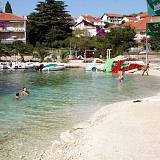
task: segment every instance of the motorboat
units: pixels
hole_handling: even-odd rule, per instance
[[[13,69],[33,69],[35,67],[34,63],[28,62],[22,63],[10,62],[7,66],[7,68],[12,70]]]
[[[51,63],[49,64],[41,64],[42,68],[41,70],[44,71],[59,71],[64,69],[65,67],[66,66],[59,64],[55,63]]]
[[[80,56],[76,58],[71,58],[67,59],[70,61],[68,62],[75,63],[83,63],[84,62],[84,58],[81,56]]]
[[[8,69],[7,65],[2,63],[0,65],[0,70]]]
[[[97,58],[95,58],[92,63],[88,66],[86,67],[86,71],[96,71],[101,70],[101,67],[102,69],[105,63],[105,61],[101,59]]]

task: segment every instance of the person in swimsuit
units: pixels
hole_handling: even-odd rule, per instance
[[[24,87],[21,93],[21,96],[28,96],[29,94],[29,92],[26,87]]]
[[[15,99],[18,100],[20,99],[20,94],[18,93],[16,93]]]
[[[149,63],[143,68],[143,72],[142,75],[143,77],[145,72],[146,73],[148,77],[149,73],[148,75],[149,70],[150,66],[149,68]]]

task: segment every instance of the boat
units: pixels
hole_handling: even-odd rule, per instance
[[[101,60],[103,59],[95,58],[92,63],[88,66],[87,66],[85,70],[88,71],[97,71],[102,69],[100,68],[103,68],[105,61]]]
[[[64,69],[65,67],[66,66],[59,64],[55,63],[51,63],[49,64],[43,64],[42,67],[43,65],[42,71],[59,71]]]
[[[1,63],[0,66],[0,70],[3,70],[8,68],[6,64]]]
[[[76,58],[71,58],[67,59],[70,61],[68,62],[75,63],[83,63],[84,62],[84,58],[81,56],[80,56]]]
[[[7,66],[7,68],[11,70],[16,69],[33,69],[35,67],[34,63],[28,62],[22,63],[10,62]]]

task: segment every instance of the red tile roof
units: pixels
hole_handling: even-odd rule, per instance
[[[125,26],[130,26],[135,28],[136,29],[144,29],[145,31],[147,22],[149,22],[151,20],[155,20],[156,18],[160,18],[160,16],[156,16],[154,17],[147,17],[143,19],[138,21],[139,22],[127,22],[122,25]]]
[[[26,19],[22,16],[17,16],[10,13],[0,13],[0,20],[23,20]]]
[[[138,19],[135,17],[125,17],[131,21],[136,21]]]
[[[119,27],[118,25],[113,25],[107,28],[108,29],[113,29]]]
[[[99,18],[88,15],[83,15],[81,16],[85,18],[84,19],[89,21],[92,22],[101,22],[103,21]]]
[[[119,17],[123,18],[124,16],[120,14],[108,13],[106,13],[104,14],[110,17]]]
[[[143,13],[136,15],[142,18],[144,18],[148,17],[148,13],[147,12],[143,12]]]

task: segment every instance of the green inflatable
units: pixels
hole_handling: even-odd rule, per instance
[[[112,72],[113,62],[114,64],[115,59],[113,58],[109,59],[108,59],[104,65],[102,69],[104,72]]]

